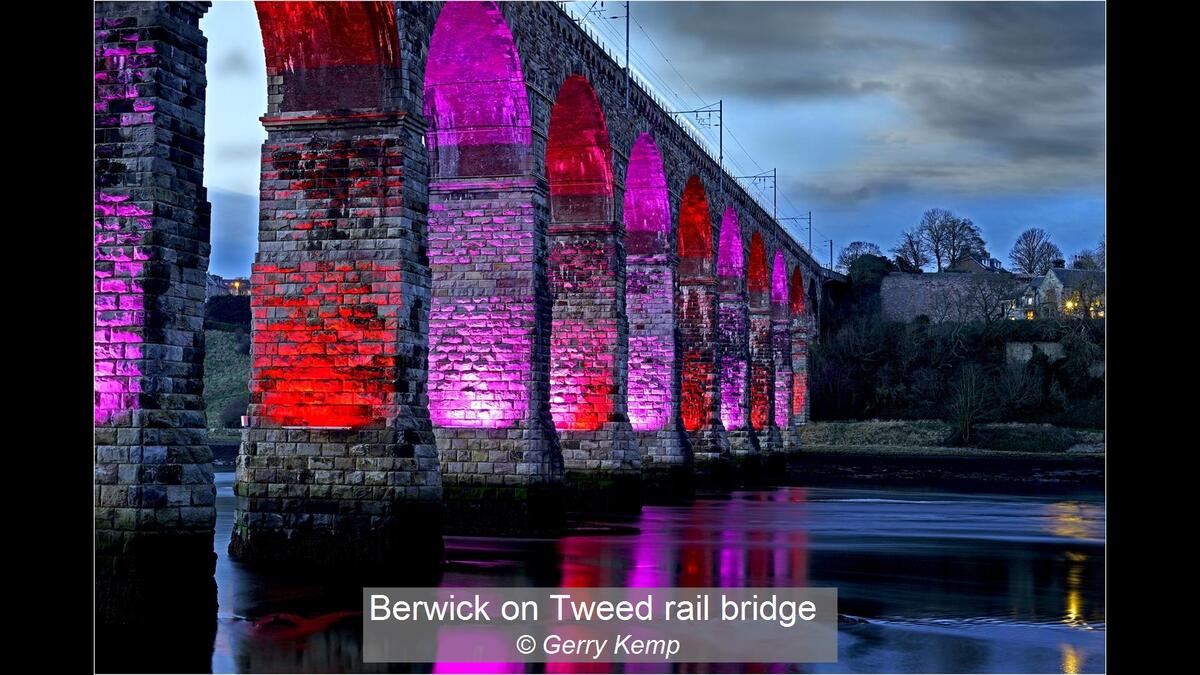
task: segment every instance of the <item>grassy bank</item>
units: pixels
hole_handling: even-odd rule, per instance
[[[972,447],[953,447],[954,430],[950,424],[934,420],[924,421],[813,422],[802,429],[803,450],[789,461],[789,473],[806,484],[825,482],[842,483],[884,483],[907,482],[935,485],[966,484],[1024,484],[1032,487],[1046,482],[1100,487],[1104,479],[1103,432],[1062,428],[1041,424],[1001,424],[979,425]]]
[[[873,452],[892,452],[899,447],[910,453],[927,454],[973,455],[987,451],[1013,454],[1038,454],[1086,451],[1103,452],[1103,431],[1064,428],[1046,424],[1014,423],[981,424],[976,426],[972,440],[966,447],[955,447],[955,430],[952,424],[937,420],[902,421],[888,420],[841,422],[814,422],[801,428],[800,435],[805,451],[819,449],[823,452],[833,452],[839,449],[869,449]]]
[[[204,378],[206,410],[209,428],[236,428],[240,426],[240,417],[244,412],[249,397],[248,388],[250,369],[250,358],[248,352],[248,334],[219,330],[206,330],[205,335],[206,346]]]

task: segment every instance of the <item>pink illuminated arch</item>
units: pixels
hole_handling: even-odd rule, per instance
[[[281,77],[279,110],[288,111],[324,110],[338,108],[368,108],[382,105],[387,94],[385,84],[401,64],[400,34],[396,23],[394,3],[379,1],[357,2],[330,2],[297,1],[293,2],[255,2],[264,45],[268,78]]]
[[[771,282],[771,297],[773,320],[772,338],[775,363],[774,381],[775,393],[774,422],[778,428],[787,428],[791,412],[792,372],[790,358],[790,323],[788,315],[789,305],[787,263],[782,251],[776,251],[773,262]]]
[[[745,269],[742,241],[738,217],[733,207],[728,207],[723,215],[718,244],[717,272],[719,276],[732,277],[741,277]]]
[[[631,151],[627,171],[623,206],[626,229],[626,249],[628,253],[637,254],[665,253],[670,244],[671,223],[667,184],[660,152],[652,136],[644,132],[638,136]]]
[[[427,145],[432,155],[431,172],[434,176],[493,176],[526,174],[529,169],[531,129],[527,92],[519,58],[512,36],[497,5],[493,2],[449,2],[443,6],[431,38],[425,76],[423,113],[428,125]]]
[[[626,274],[626,307],[629,329],[627,405],[629,421],[634,431],[658,431],[668,423],[672,401],[671,390],[675,355],[673,305],[674,274],[666,255],[672,245],[669,196],[662,160],[657,146],[649,133],[641,133],[632,147],[626,177],[623,207],[626,230],[627,269]]]
[[[494,2],[450,2],[443,5],[432,34],[425,72],[423,111],[429,126],[425,138],[430,158],[429,254],[433,287],[429,323],[429,410],[436,427],[507,429],[523,421],[529,408],[534,336],[537,330],[537,309],[531,294],[518,287],[501,285],[530,275],[514,264],[506,279],[489,279],[468,285],[454,281],[473,269],[472,263],[483,250],[498,260],[532,260],[536,250],[532,216],[505,214],[503,208],[482,218],[488,202],[461,198],[480,188],[480,177],[485,192],[506,189],[508,177],[530,173],[530,114],[520,61],[510,30]],[[514,202],[505,208],[522,215],[532,212],[532,203]],[[474,180],[466,189],[457,188],[459,177]],[[446,199],[447,192],[459,197]]]
[[[789,300],[788,291],[788,284],[787,265],[782,251],[777,251],[774,256],[771,280],[771,300],[773,304],[782,305],[786,306]]]
[[[722,334],[717,338],[727,346],[719,355],[721,400],[720,405],[721,420],[726,430],[735,431],[744,427],[746,402],[745,396],[748,373],[748,363],[745,348],[747,321],[743,292],[744,286],[745,261],[739,222],[735,209],[729,206],[723,214],[718,240],[717,272],[722,293],[732,293],[733,301],[726,301],[726,296],[722,296],[723,301],[718,311],[718,323]]]

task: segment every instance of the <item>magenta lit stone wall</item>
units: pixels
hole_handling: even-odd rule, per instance
[[[458,527],[490,527],[477,490],[553,483],[561,478],[561,460],[548,409],[550,296],[546,264],[548,254],[546,190],[532,174],[531,120],[523,71],[511,32],[498,6],[490,1],[443,4],[435,14],[422,88],[429,170],[427,231],[431,286],[429,317],[429,409],[437,441],[448,511]],[[430,7],[413,5],[412,12],[423,12]],[[453,513],[473,509],[469,515]]]
[[[646,132],[638,137],[631,152],[626,179],[624,205],[627,245],[627,274],[626,299],[629,322],[628,414],[633,431],[660,431],[670,421],[674,399],[672,392],[675,365],[673,296],[674,267],[669,246],[671,233],[670,208],[662,161],[652,137]]]
[[[94,189],[93,196],[94,442],[93,503],[95,562],[95,606],[97,626],[121,626],[117,632],[162,637],[148,625],[179,608],[210,616],[215,607],[214,566],[215,491],[203,396],[205,274],[210,250],[210,208],[203,182],[206,41],[198,26],[207,2],[102,2],[94,4]]]
[[[789,286],[787,263],[781,251],[777,251],[774,258],[772,273],[771,313],[772,319],[772,340],[774,364],[774,402],[773,406],[775,426],[783,431],[790,427],[792,383],[792,373],[789,301]],[[784,441],[789,438],[785,434]]]
[[[745,431],[748,426],[749,403],[748,398],[748,310],[745,289],[745,262],[741,232],[736,211],[730,206],[723,215],[719,237],[717,266],[720,297],[718,309],[718,330],[717,334],[721,380],[721,420],[728,432]]]

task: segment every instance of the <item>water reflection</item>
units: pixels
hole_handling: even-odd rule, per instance
[[[464,664],[455,662],[455,645],[445,645],[436,664],[364,664],[360,660],[359,587],[337,585],[334,580],[264,577],[227,560],[218,540],[219,629],[212,661],[215,672],[535,672],[558,673],[611,672],[1099,672],[1104,670],[1103,549],[1103,503],[1100,495],[1076,494],[1055,497],[971,494],[893,489],[784,488],[757,492],[735,492],[726,499],[704,499],[685,506],[646,508],[629,533],[591,528],[588,533],[557,539],[447,538],[448,565],[439,582],[444,586],[691,587],[718,586],[837,586],[840,612],[870,622],[840,626],[838,664]],[[219,488],[219,532],[228,533],[233,508],[227,480]],[[497,639],[483,630],[474,640]],[[419,585],[397,578],[390,585]]]

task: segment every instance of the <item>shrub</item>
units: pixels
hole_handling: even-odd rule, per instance
[[[957,433],[958,442],[965,445],[971,442],[974,425],[986,416],[988,409],[988,393],[982,370],[978,365],[971,363],[963,367],[953,388],[948,408],[949,418]]]

